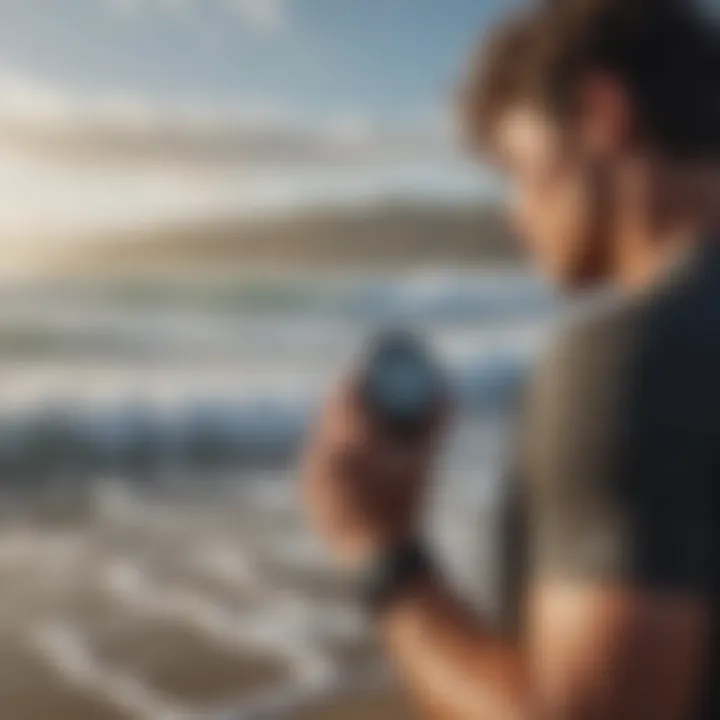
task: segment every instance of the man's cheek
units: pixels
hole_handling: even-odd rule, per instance
[[[535,224],[535,232],[533,232],[535,251],[552,263],[562,248],[562,242],[559,240],[563,233],[561,219],[551,206],[545,206],[542,211],[537,213]]]

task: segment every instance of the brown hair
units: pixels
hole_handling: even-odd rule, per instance
[[[484,41],[463,94],[464,115],[471,140],[484,144],[491,139],[500,115],[516,102],[530,101],[562,121],[573,112],[578,84],[590,72],[601,71],[620,79],[635,104],[644,138],[659,152],[681,159],[720,159],[720,35],[716,20],[701,17],[690,0],[548,0],[512,18]]]

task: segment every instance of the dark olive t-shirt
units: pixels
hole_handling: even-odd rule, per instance
[[[714,608],[720,568],[718,483],[720,479],[720,240],[704,244],[661,280],[641,292],[603,301],[581,311],[563,330],[531,383],[505,519],[505,608],[509,627],[514,625],[523,592],[531,576],[554,576],[568,580],[602,582],[645,590],[668,590],[704,599]],[[713,638],[702,712],[694,719],[720,718],[720,648]]]

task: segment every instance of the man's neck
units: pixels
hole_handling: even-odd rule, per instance
[[[720,185],[717,181],[718,175],[695,171],[676,170],[657,175],[651,181],[635,186],[634,191],[629,193],[622,218],[617,227],[614,257],[614,276],[621,285],[628,287],[641,287],[651,283],[666,272],[712,229],[717,221],[717,201],[720,196]]]
[[[623,250],[616,256],[615,277],[620,285],[631,288],[641,287],[652,283],[666,272],[691,250],[692,246],[699,242],[699,237],[693,229],[687,228],[661,235],[635,235],[632,239],[625,242]]]

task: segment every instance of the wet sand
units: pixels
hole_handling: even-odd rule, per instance
[[[293,517],[294,499],[261,494],[217,504],[151,503],[113,496],[100,502],[88,516],[56,526],[36,519],[0,527],[0,716],[4,720],[189,720],[221,717],[230,720],[362,720],[403,720],[412,716],[380,668],[379,653],[364,620],[347,601],[347,589],[327,568]]]
[[[292,715],[292,720],[412,720],[415,716],[411,714],[408,703],[398,693],[388,692],[383,693],[369,692],[363,695],[356,695],[338,700],[330,700],[319,706],[309,708]]]

